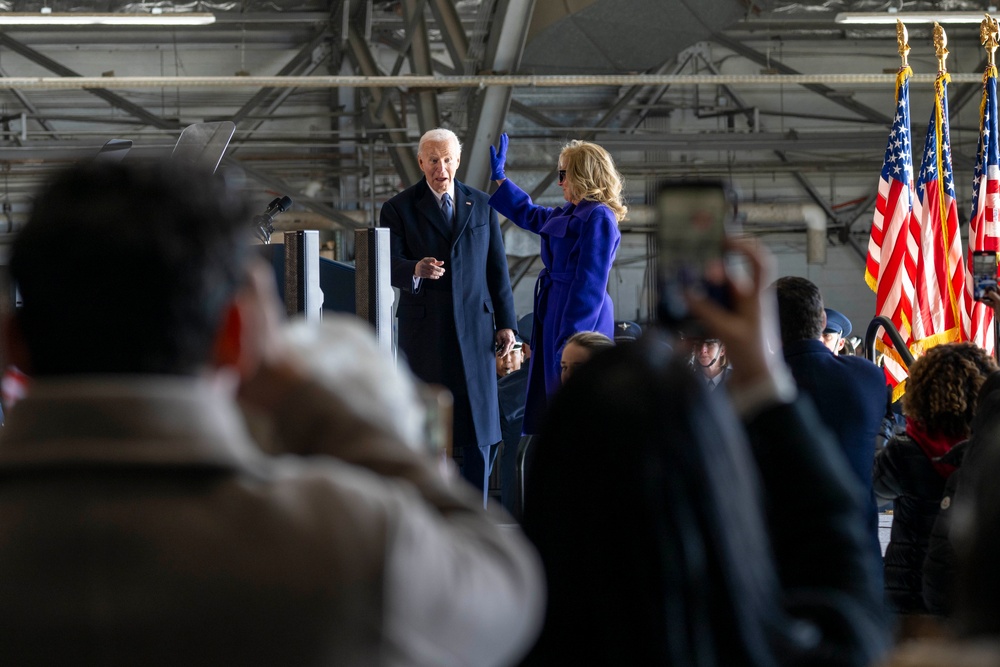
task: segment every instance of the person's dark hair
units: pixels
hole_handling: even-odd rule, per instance
[[[962,437],[968,435],[978,401],[979,392],[989,374],[997,370],[996,362],[983,349],[971,343],[950,343],[935,346],[918,358],[909,369],[906,391],[903,397],[903,412],[908,418],[917,420],[929,434],[951,437]]]
[[[27,347],[32,375],[129,373],[194,374],[209,360],[220,319],[244,274],[250,239],[251,217],[245,200],[226,188],[222,179],[188,164],[174,162],[96,163],[71,167],[55,177],[37,197],[30,218],[13,243],[9,269],[24,303],[15,315]]]
[[[549,598],[544,631],[527,664],[743,665],[772,664],[763,627],[777,615],[772,603],[777,585],[762,518],[754,462],[734,416],[709,396],[684,362],[653,336],[601,352],[574,374],[554,398],[541,433],[526,490],[525,531],[538,548],[545,566]]]
[[[794,276],[785,276],[774,282],[777,299],[780,331],[783,346],[801,340],[819,339],[824,327],[825,319],[824,305],[821,293],[818,287],[807,279]]]

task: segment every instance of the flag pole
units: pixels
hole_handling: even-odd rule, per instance
[[[909,353],[912,335],[914,287],[917,257],[917,236],[918,222],[914,214],[915,192],[912,158],[908,79],[913,74],[906,58],[910,50],[906,25],[897,20],[897,42],[901,63],[897,74],[893,99],[895,107],[893,122],[887,140],[883,164],[879,177],[876,202],[869,239],[864,280],[876,295],[875,316],[887,318],[899,332],[903,347],[897,350],[887,333],[875,340],[875,349],[883,355],[882,364],[887,384],[893,388],[893,401],[897,400],[904,392],[907,373],[903,355]]]
[[[989,73],[995,69],[995,53],[999,45],[998,40],[1000,36],[1000,24],[987,13],[981,23],[980,36],[981,42],[987,53],[987,68],[984,74],[984,87],[986,86]],[[997,308],[993,307],[994,316],[991,325],[994,346],[993,355],[995,360],[1000,360],[1000,331],[997,327],[997,320],[1000,315]]]

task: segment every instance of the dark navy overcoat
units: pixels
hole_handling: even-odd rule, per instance
[[[427,182],[423,180],[393,197],[382,206],[379,225],[390,229],[391,283],[401,291],[397,311],[399,348],[417,377],[427,382],[443,384],[458,396],[467,395],[468,401],[456,400],[455,423],[455,445],[472,444],[461,441],[473,434],[480,448],[501,441],[495,362],[495,329],[517,327],[505,252],[496,212],[489,206],[487,194],[455,181],[455,224],[446,221]],[[445,275],[439,280],[422,280],[416,290],[412,287],[415,264],[426,256],[444,261]]]

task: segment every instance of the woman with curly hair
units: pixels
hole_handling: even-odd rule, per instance
[[[570,337],[578,331],[598,331],[612,339],[614,331],[613,305],[607,290],[609,275],[620,240],[618,224],[628,212],[622,197],[623,181],[609,153],[597,144],[573,140],[562,149],[558,162],[558,181],[567,204],[557,208],[535,205],[530,197],[505,176],[504,171],[508,141],[507,134],[501,134],[498,150],[491,146],[491,175],[500,186],[490,199],[490,205],[520,227],[539,235],[541,239],[540,255],[544,265],[535,287],[534,320],[523,433],[538,434],[539,420],[551,397],[559,388],[561,351]]]
[[[873,487],[880,501],[895,501],[893,523],[884,561],[886,602],[890,609],[901,614],[927,614],[922,592],[922,568],[927,551],[929,537],[938,512],[946,481],[956,468],[942,458],[957,444],[968,437],[980,390],[987,376],[998,369],[991,356],[970,342],[939,345],[929,350],[912,365],[903,402],[906,432],[892,438],[876,456],[873,472]]]

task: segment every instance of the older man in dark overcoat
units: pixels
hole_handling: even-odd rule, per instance
[[[497,443],[501,442],[495,363],[496,354],[507,354],[515,343],[516,319],[504,246],[496,212],[488,204],[488,195],[455,180],[462,148],[454,132],[438,128],[423,134],[418,149],[418,161],[425,178],[387,201],[381,209],[380,226],[390,228],[392,285],[401,291],[397,311],[399,349],[419,379],[446,386],[454,396],[454,446],[463,453],[462,475],[486,494],[490,468]]]

